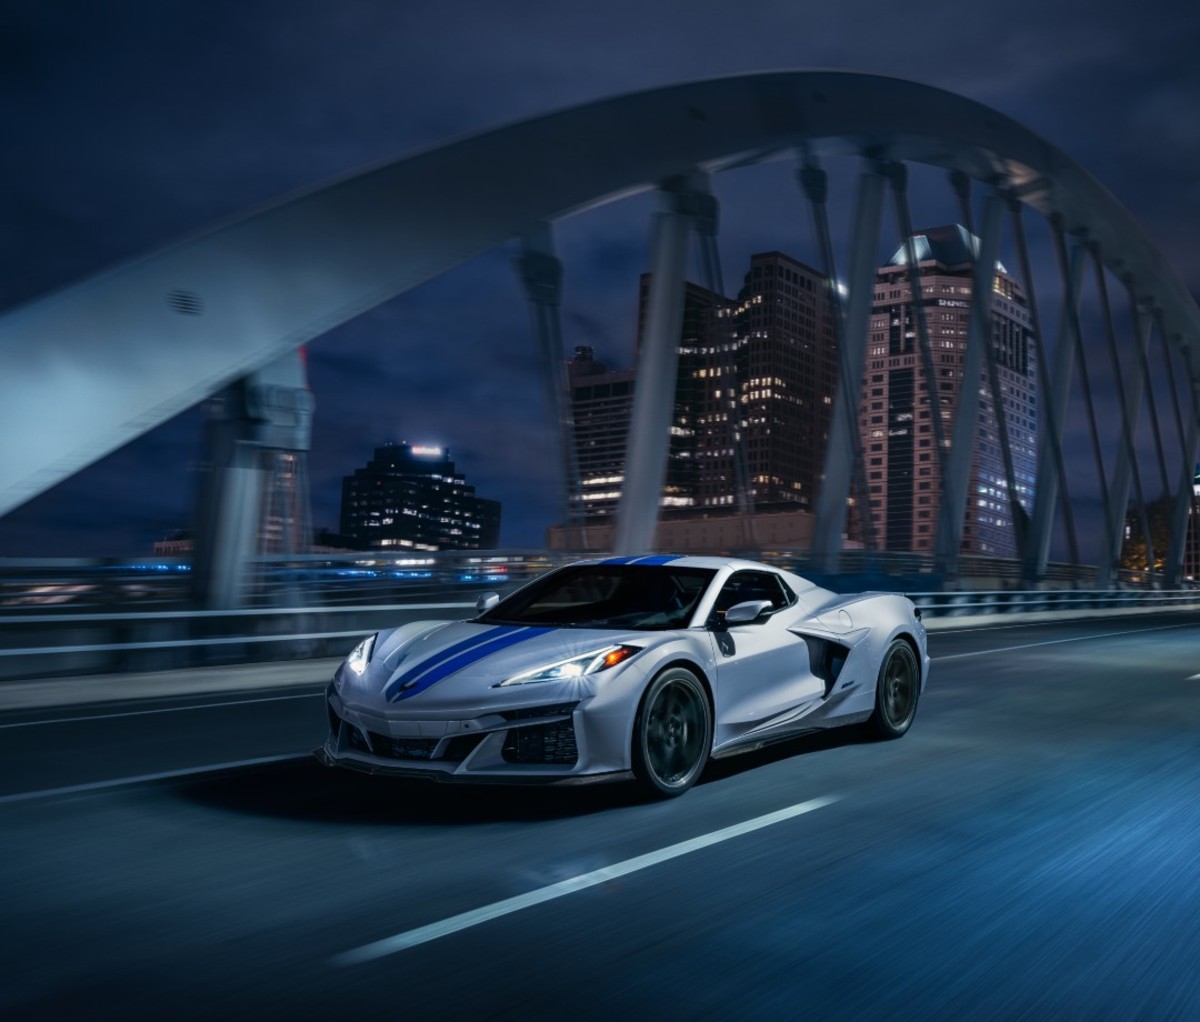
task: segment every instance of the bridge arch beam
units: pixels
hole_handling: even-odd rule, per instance
[[[681,85],[599,101],[474,136],[336,180],[0,316],[0,436],[22,438],[0,457],[0,514],[5,513],[165,420],[347,320],[531,228],[683,176],[709,174],[803,151],[816,156],[876,154],[889,160],[930,164],[988,183],[1002,181],[1020,201],[1094,241],[1108,269],[1131,285],[1134,298],[1159,311],[1163,332],[1184,352],[1191,382],[1200,379],[1200,312],[1185,287],[1125,209],[1091,175],[1059,149],[1001,113],[952,93],[908,81],[854,73],[796,71],[737,76]]]

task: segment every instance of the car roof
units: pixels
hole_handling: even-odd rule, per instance
[[[649,554],[651,555],[617,556],[585,560],[574,563],[581,564],[618,565],[624,564],[654,566],[668,564],[672,567],[691,567],[718,570],[725,568],[767,570],[780,574],[780,570],[759,562],[741,558],[713,556],[695,556],[664,554]]]

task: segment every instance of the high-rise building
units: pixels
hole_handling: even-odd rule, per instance
[[[610,370],[595,359],[592,347],[579,345],[568,365],[581,492],[573,497],[578,517],[590,522],[611,518],[618,508],[625,471],[625,459],[636,381],[635,369]],[[668,458],[661,503],[664,510],[677,511],[698,506],[700,490],[706,483],[698,450],[713,431],[711,423],[706,431],[697,430],[697,420],[711,414],[710,405],[716,404],[709,393],[712,382],[704,368],[718,363],[714,340],[718,311],[730,308],[733,304],[696,284],[686,283]],[[650,276],[641,277],[636,351],[640,354],[646,315]]]
[[[668,458],[661,504],[666,514],[733,514],[748,503],[764,509],[811,508],[822,465],[836,374],[836,347],[831,308],[820,273],[780,253],[755,254],[737,299],[732,301],[693,283],[686,283]],[[636,376],[635,370],[610,371],[594,360],[591,347],[578,347],[569,367],[579,469],[581,518],[592,523],[613,515],[619,503]],[[641,277],[637,341],[640,352],[646,318],[650,275]],[[747,491],[740,500],[739,479]]]
[[[729,494],[727,503],[732,504],[734,482],[731,468],[721,459],[733,453],[732,410],[734,406],[732,376],[722,376],[722,366],[730,367],[737,342],[725,319],[734,306],[728,299],[689,281],[685,284],[674,401],[667,464],[661,506],[667,513],[718,504],[713,495]],[[639,358],[644,339],[651,275],[643,274],[640,280],[637,343]]]
[[[624,475],[625,454],[632,407],[635,371],[631,369],[609,371],[604,363],[596,361],[591,346],[578,346],[568,365],[579,479],[579,492],[570,495],[574,519],[590,521],[606,519],[614,515],[618,506]]]
[[[467,484],[464,476],[456,472],[448,450],[439,446],[389,442],[376,450],[369,464],[343,479],[340,534],[361,548],[395,548],[408,550],[485,549],[497,547],[501,512],[500,502],[477,497],[474,486]]]
[[[935,385],[947,453],[963,375],[973,286],[973,264],[979,241],[959,225],[927,229],[914,236],[921,295],[936,381],[926,380],[907,267],[907,245],[901,245],[891,260],[877,271],[859,420],[873,531],[863,539],[889,551],[932,551],[935,542],[941,487],[939,461],[929,398],[931,382]],[[991,342],[999,379],[1001,410],[995,409],[986,364],[978,380],[968,381],[980,391],[979,423],[971,467],[962,552],[1009,558],[1017,555],[1016,531],[1024,525],[1013,521],[999,420],[1005,419],[1020,520],[1032,510],[1036,468],[1037,406],[1036,342],[1023,289],[1001,264],[996,265],[991,306]]]
[[[753,255],[735,306],[724,314],[732,321],[735,340],[734,358],[742,443],[754,505],[790,505],[811,510],[821,477],[837,375],[837,356],[834,314],[822,273],[779,252]]]

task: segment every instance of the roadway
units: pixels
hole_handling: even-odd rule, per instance
[[[42,707],[26,705],[0,712],[0,885],[6,949],[0,960],[0,1016],[7,1018],[352,1018],[367,1010],[386,1018],[441,1018],[1200,1019],[1200,613],[1182,613],[931,633],[933,673],[912,732],[898,743],[867,742],[857,731],[831,732],[715,764],[683,799],[646,805],[625,785],[546,790],[454,787],[328,771],[306,755],[324,736],[323,702],[315,684]]]

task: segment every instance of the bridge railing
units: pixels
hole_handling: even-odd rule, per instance
[[[323,555],[268,565],[257,605],[230,611],[198,611],[187,606],[186,572],[175,562],[25,562],[0,564],[0,680],[106,674],[342,656],[369,632],[417,619],[457,619],[469,616],[480,592],[508,591],[577,554],[509,553],[435,558],[431,564],[398,563],[365,556],[338,560]],[[944,590],[927,587],[932,578],[920,558],[894,557],[883,566],[877,554],[874,560],[850,558],[842,563],[845,575],[818,580],[839,591],[874,589],[906,592],[918,605],[927,621],[982,617],[998,621],[1007,616],[1049,613],[1064,616],[1128,610],[1200,607],[1200,588],[1167,591],[1140,586],[1101,591],[1079,588],[994,588]],[[804,555],[780,551],[757,556],[804,573]],[[991,580],[997,564],[984,564]]]
[[[981,616],[998,619],[1006,615],[1058,614],[1064,617],[1078,616],[1097,611],[1146,610],[1164,610],[1200,607],[1200,590],[1049,590],[1021,591],[1015,590],[906,593],[922,611],[923,618],[946,619]]]
[[[507,590],[566,562],[604,554],[537,550],[502,550],[401,555],[370,553],[329,553],[265,559],[257,563],[243,602],[246,608],[327,607],[436,601],[455,593],[473,600],[473,594],[490,589]],[[192,610],[190,562],[177,556],[130,559],[0,559],[0,616],[7,618],[45,614],[93,614]],[[920,592],[1021,589],[1020,563],[1004,558],[963,557],[956,580],[940,579],[928,554],[844,550],[834,573],[814,573],[807,550],[756,550],[746,556],[797,572],[835,590],[892,589]],[[1095,567],[1051,563],[1036,589],[1088,590],[1096,584]],[[1162,589],[1162,575],[1122,569],[1117,580],[1119,590]]]

